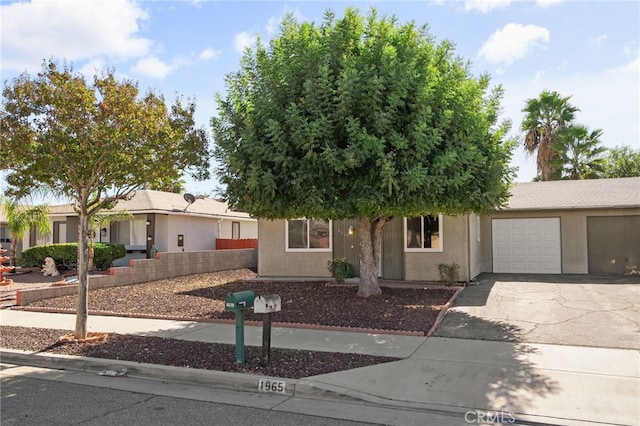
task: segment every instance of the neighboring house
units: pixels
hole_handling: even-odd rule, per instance
[[[116,261],[115,266],[128,265],[130,259],[149,257],[153,247],[160,252],[187,252],[215,250],[217,239],[257,239],[257,221],[250,217],[247,213],[232,211],[226,203],[207,198],[197,198],[191,203],[181,194],[149,190],[141,190],[136,192],[132,200],[120,200],[114,209],[127,211],[133,215],[133,219],[112,223],[96,232],[95,241],[121,243],[127,247],[127,258]],[[53,243],[76,242],[78,233],[78,219],[71,204],[51,206],[52,234],[36,240],[34,231],[22,241],[22,247]],[[4,227],[0,236],[5,239]]]
[[[417,218],[395,218],[384,228],[380,276],[385,279],[404,280],[439,280],[438,264],[459,264],[461,280],[468,281],[483,272],[508,273],[592,274],[625,274],[640,269],[640,178],[539,182],[515,184],[507,206],[488,215],[428,216]],[[330,259],[346,257],[357,275],[360,268],[356,220],[325,221],[320,220],[294,219],[286,221],[260,220],[258,224],[258,273],[263,276],[298,276],[321,277],[328,276],[327,263]]]

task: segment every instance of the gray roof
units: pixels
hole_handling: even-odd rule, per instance
[[[194,216],[222,218],[232,218],[252,220],[248,213],[234,211],[230,210],[227,203],[208,198],[198,198],[190,205],[181,194],[150,190],[138,190],[131,200],[119,200],[113,210],[125,210],[133,214],[152,213],[165,213]],[[64,205],[52,206],[52,214],[57,215],[69,214],[70,215],[76,215],[71,204]]]
[[[640,207],[640,176],[631,178],[551,181],[543,182],[517,183],[511,190],[511,196],[504,210],[534,210],[567,209],[612,208],[625,208]]]

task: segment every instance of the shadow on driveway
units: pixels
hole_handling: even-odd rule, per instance
[[[640,341],[637,337],[640,332],[640,277],[597,277],[585,275],[534,275],[482,274],[475,285],[470,285],[461,293],[436,332],[434,336],[467,339],[539,343],[629,349],[640,349]],[[505,326],[511,332],[505,333]]]

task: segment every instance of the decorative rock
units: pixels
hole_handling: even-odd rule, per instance
[[[96,332],[88,332],[86,339],[76,339],[74,334],[70,334],[64,335],[59,337],[59,342],[64,343],[71,343],[75,344],[80,343],[92,343],[104,341],[109,337],[108,333]]]

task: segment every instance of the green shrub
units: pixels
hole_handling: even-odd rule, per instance
[[[45,257],[51,257],[55,260],[56,268],[60,270],[69,269],[75,269],[77,261],[77,243],[65,243],[63,244],[55,244],[38,246],[32,247],[22,251],[21,255],[16,261],[19,266],[28,267],[42,267]]]
[[[440,276],[440,281],[444,281],[447,285],[451,285],[459,280],[459,266],[456,262],[450,265],[448,264],[438,263],[438,268]]]
[[[57,269],[62,270],[76,269],[77,261],[77,243],[62,243],[60,244],[52,244],[32,247],[23,251],[17,261],[17,265],[25,267],[41,267],[44,263],[45,257],[52,257],[55,261]],[[125,246],[121,244],[103,243],[93,243],[94,257],[94,265],[97,270],[105,270],[109,268],[115,260],[126,256],[126,250]]]
[[[340,258],[327,261],[328,270],[331,274],[334,279],[339,283],[343,283],[345,279],[352,277],[351,276],[351,265],[348,263],[346,258]]]
[[[121,244],[105,243],[93,243],[94,253],[94,265],[97,270],[105,270],[112,266],[113,262],[117,259],[122,258],[126,256],[126,250],[125,246]]]

